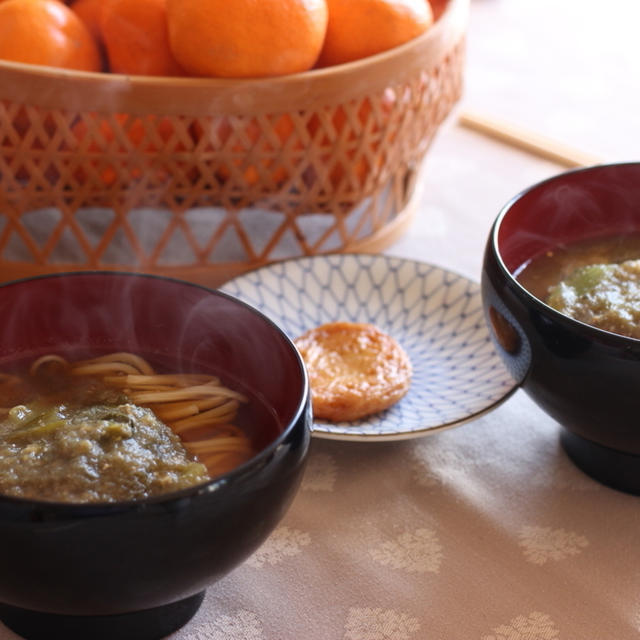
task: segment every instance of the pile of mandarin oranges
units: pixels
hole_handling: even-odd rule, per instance
[[[137,75],[227,78],[254,78],[280,76],[354,61],[388,50],[415,38],[430,28],[446,0],[285,0],[67,0],[0,0],[0,59],[69,69]]]

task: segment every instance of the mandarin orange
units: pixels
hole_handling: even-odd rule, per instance
[[[434,17],[434,21],[438,20],[442,14],[443,14],[447,7],[449,0],[429,0],[432,10]]]
[[[182,76],[184,72],[173,56],[169,44],[167,20],[166,0],[109,0],[101,12],[101,32],[107,55],[110,71],[117,73],[159,76]]]
[[[126,114],[116,114],[112,116],[101,116],[95,114],[90,124],[86,119],[79,119],[72,127],[72,132],[79,144],[85,144],[86,151],[93,152],[97,159],[102,154],[116,154],[120,157],[113,165],[96,160],[89,163],[94,170],[98,172],[101,182],[109,188],[119,180],[124,183],[130,180],[139,180],[144,177],[140,167],[130,167],[125,158],[134,151],[151,157],[161,151],[163,145],[170,139],[174,132],[174,128],[169,118],[152,116],[133,116]],[[75,176],[80,184],[86,183],[88,177],[87,166],[79,169]],[[167,172],[159,168],[154,170],[152,178],[158,181],[165,181],[168,177]],[[116,130],[124,132],[124,138],[116,134]]]
[[[362,189],[370,175],[376,179],[384,161],[380,148],[384,131],[388,142],[394,142],[396,135],[395,131],[388,131],[393,110],[398,102],[394,90],[387,89],[379,100],[377,109],[373,109],[371,100],[367,97],[359,103],[355,102],[338,106],[331,116],[331,127],[327,131],[316,116],[307,122],[307,129],[311,137],[320,148],[328,150],[319,157],[327,167],[329,184],[332,189],[345,191]],[[308,186],[312,186],[316,176],[307,174]],[[336,161],[337,152],[341,151],[341,158]]]
[[[358,60],[390,49],[414,38],[426,31],[433,22],[433,14],[429,0],[328,0],[329,17],[326,36],[318,64],[322,66],[330,66]]]
[[[289,177],[289,169],[282,164],[282,153],[285,146],[301,151],[302,147],[299,141],[287,142],[294,134],[294,123],[288,114],[267,117],[268,125],[264,121],[260,122],[256,119],[231,118],[227,116],[212,116],[204,122],[195,123],[190,131],[204,162],[213,166],[216,179],[222,184],[227,184],[232,178],[244,186],[258,185],[266,190],[279,189]],[[220,153],[220,159],[215,158],[216,152]],[[266,133],[267,127],[272,135]]]
[[[0,59],[32,64],[45,65],[87,71],[99,71],[101,67],[101,60],[98,46],[87,28],[77,15],[65,5],[57,0],[6,0],[0,4]]]
[[[305,71],[314,65],[320,52],[325,35],[328,16],[326,0],[232,0],[167,0],[169,33],[172,51],[183,68],[191,75],[215,77],[266,77]]]
[[[104,7],[109,0],[74,0],[69,6],[84,23],[97,41],[102,41],[101,26],[101,20]]]
[[[272,187],[280,187],[289,177],[289,171],[277,161],[277,157],[282,148],[294,131],[294,126],[290,116],[285,114],[276,118],[271,124],[277,142],[273,143],[265,135],[261,141],[261,127],[255,119],[250,120],[244,129],[244,133],[250,143],[249,150],[238,141],[231,147],[232,153],[239,153],[239,157],[233,159],[233,165],[240,169],[244,163],[244,157],[252,148],[258,156],[264,155],[257,164],[249,164],[244,168],[243,175],[244,182],[250,187],[261,182],[261,167],[266,177],[262,181]],[[224,119],[219,129],[219,136],[224,146],[231,135],[231,127],[228,120]],[[218,177],[223,183],[230,178],[231,172],[228,166],[222,165],[217,173]]]

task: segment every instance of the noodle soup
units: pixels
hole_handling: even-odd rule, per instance
[[[516,274],[517,279],[528,291],[560,312],[581,321],[604,330],[640,339],[640,233],[592,239],[554,248],[526,263]]]
[[[129,353],[113,353],[87,359],[74,359],[50,353],[0,377],[0,493],[18,497],[65,502],[108,502],[141,499],[203,483],[244,463],[273,438],[278,430],[274,417],[270,415],[272,428],[252,434],[251,423],[264,424],[269,412],[256,398],[225,386],[218,376],[202,373],[171,373],[171,368],[154,366],[139,356]]]

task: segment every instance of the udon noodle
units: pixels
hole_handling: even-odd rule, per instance
[[[71,376],[92,377],[101,380],[105,387],[115,389],[124,394],[131,403],[151,409],[157,417],[174,431],[181,439],[185,448],[206,466],[211,476],[216,476],[237,466],[250,458],[255,452],[249,437],[234,423],[240,405],[247,402],[246,396],[223,385],[219,378],[211,375],[186,373],[176,374],[157,373],[145,359],[133,353],[119,352],[84,360],[70,361],[58,355],[51,354],[40,357],[31,364],[29,373],[33,378],[43,371],[59,371]],[[0,378],[0,385],[15,383],[14,376],[6,375]]]

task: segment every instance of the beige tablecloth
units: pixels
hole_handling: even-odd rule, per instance
[[[288,514],[263,547],[241,567],[209,590],[202,609],[187,627],[174,635],[181,640],[623,640],[640,638],[640,499],[603,487],[575,468],[559,445],[559,427],[519,391],[494,412],[464,426],[416,440],[369,444],[314,440],[304,483]],[[640,131],[640,43],[635,34],[640,16],[640,4],[621,0],[604,3],[593,0],[472,0],[466,93],[461,106],[528,129],[608,161],[637,160]],[[439,135],[426,160],[421,209],[410,233],[387,253],[433,262],[479,280],[485,237],[502,204],[522,189],[565,168],[458,127],[455,114]]]
[[[460,428],[416,440],[378,445],[315,440],[302,487],[289,513],[266,542],[243,566],[209,590],[202,609],[187,627],[174,635],[181,640],[458,640],[624,640],[640,636],[640,577],[637,535],[640,528],[639,499],[603,487],[576,470],[559,446],[557,428],[520,392],[495,412]]]

